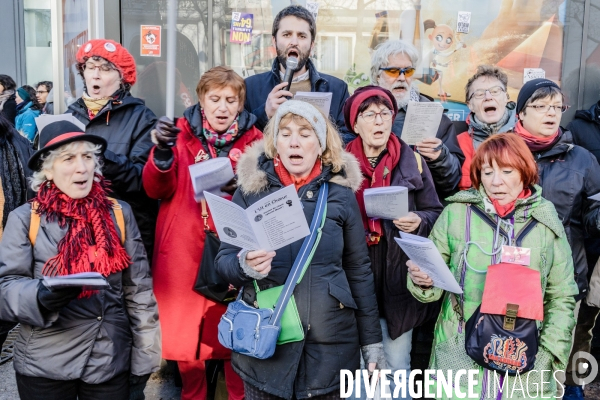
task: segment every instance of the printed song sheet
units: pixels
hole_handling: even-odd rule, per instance
[[[390,187],[370,188],[364,190],[364,200],[367,217],[376,218],[392,220],[402,217],[408,214],[408,188],[401,186],[388,186]]]
[[[426,238],[402,232],[400,232],[401,238],[395,238],[396,241],[409,258],[417,264],[421,270],[427,274],[433,281],[433,286],[458,294],[462,293],[461,288],[446,264],[443,260],[439,252],[432,241]]]
[[[437,132],[443,113],[443,107],[440,103],[434,102],[414,102],[410,101],[408,107],[401,135],[403,141],[410,145],[414,145],[426,138],[432,138],[436,137]]]
[[[303,208],[294,186],[290,185],[257,201],[245,210],[236,204],[207,192],[205,194],[220,240],[235,246],[251,250],[263,249],[268,250],[276,250],[307,236],[310,232]]]
[[[306,102],[311,104],[317,108],[326,116],[328,117],[332,99],[332,92],[297,92],[294,97],[294,100],[298,100]]]
[[[204,198],[203,193],[205,191],[218,195],[224,195],[219,189],[226,185],[234,176],[233,170],[229,158],[225,157],[220,157],[211,159],[198,163],[189,166],[189,170],[194,192],[194,197],[197,202]]]
[[[99,290],[108,288],[110,285],[100,273],[96,272],[85,272],[74,274],[54,277],[44,276],[43,281],[44,285],[50,289],[57,289],[71,287],[81,287],[85,290]]]

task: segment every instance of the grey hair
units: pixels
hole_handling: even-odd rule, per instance
[[[101,145],[92,143],[87,141],[76,141],[64,145],[56,149],[47,152],[40,157],[40,161],[41,165],[38,170],[33,173],[31,178],[29,178],[31,188],[35,192],[37,192],[42,184],[47,180],[46,175],[44,171],[50,170],[57,158],[60,154],[72,150],[77,145],[83,142],[86,146],[84,151],[93,151],[95,166],[94,174],[102,175],[102,164],[99,157],[101,150]]]
[[[419,53],[415,46],[408,42],[403,40],[396,39],[394,40],[389,40],[377,46],[372,55],[371,64],[371,83],[374,85],[378,85],[378,79],[381,72],[378,68],[386,67],[388,66],[389,58],[397,54],[404,53],[411,59],[412,66],[416,68],[419,60]]]

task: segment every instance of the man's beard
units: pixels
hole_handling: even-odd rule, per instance
[[[414,89],[418,94],[418,88],[414,82],[409,85],[405,82],[398,82],[393,85],[390,91],[391,91],[395,98],[398,109],[406,109],[411,98],[411,93]],[[393,88],[403,87],[407,90],[401,95],[397,94],[393,92]]]
[[[310,54],[310,48],[306,53],[302,53],[299,47],[290,47],[286,49],[282,50],[278,47],[276,47],[277,53],[277,58],[280,64],[286,69],[287,55],[292,48],[298,53],[298,65],[295,71],[299,71],[302,70],[308,61]]]

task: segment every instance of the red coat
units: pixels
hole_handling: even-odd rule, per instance
[[[158,304],[162,335],[163,358],[171,360],[186,361],[213,359],[230,359],[230,351],[219,345],[217,337],[217,325],[226,308],[196,293],[192,289],[195,282],[204,246],[205,236],[201,214],[201,205],[195,201],[188,166],[194,164],[195,157],[201,149],[208,151],[195,134],[193,127],[200,131],[201,127],[199,106],[187,108],[183,118],[178,119],[177,126],[182,129],[173,148],[174,159],[170,169],[163,171],[157,168],[154,159],[156,147],[152,149],[149,159],[143,170],[143,185],[148,195],[152,198],[161,200],[157,223],[153,267],[154,291]],[[262,139],[262,133],[253,126],[256,118],[244,111],[240,117],[240,132],[229,153],[234,171],[238,156],[254,141]],[[214,224],[211,217],[208,224],[214,229]]]

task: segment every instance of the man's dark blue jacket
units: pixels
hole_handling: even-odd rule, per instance
[[[281,82],[279,71],[281,65],[276,57],[273,63],[272,70],[246,78],[246,92],[245,109],[252,113],[257,117],[256,127],[263,131],[265,126],[268,122],[268,118],[265,112],[265,104],[268,96],[272,89]],[[312,92],[332,92],[332,100],[329,114],[331,118],[335,123],[343,139],[349,134],[348,138],[352,139],[356,137],[347,131],[344,124],[343,107],[346,100],[349,96],[347,84],[338,78],[333,76],[319,73],[316,69],[312,61],[309,59],[306,65],[309,71]]]

